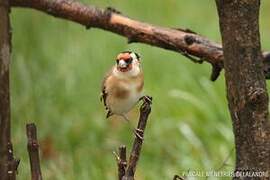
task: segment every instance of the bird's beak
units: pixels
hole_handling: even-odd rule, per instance
[[[119,63],[119,67],[122,68],[126,68],[127,67],[127,63],[123,60],[120,60]]]

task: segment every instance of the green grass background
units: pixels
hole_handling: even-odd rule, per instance
[[[105,179],[117,179],[116,163],[113,153],[121,144],[125,144],[130,149],[134,135],[127,124],[121,118],[105,119],[105,111],[99,100],[100,86],[104,74],[114,63],[114,59],[118,52],[125,50],[132,50],[141,54],[145,78],[145,90],[146,94],[153,96],[154,100],[141,156],[136,174],[137,179],[171,179],[175,175],[190,170],[200,170],[205,171],[218,169],[229,154],[233,146],[233,138],[231,122],[227,106],[226,95],[224,83],[224,73],[215,83],[209,80],[211,69],[209,64],[205,63],[201,65],[193,63],[179,54],[154,47],[141,44],[127,44],[126,38],[98,29],[87,30],[83,27],[68,21],[58,19],[33,10],[25,9],[12,9],[12,34],[13,49],[11,68],[12,135],[16,157],[22,158],[18,171],[18,179],[30,179],[30,171],[26,146],[25,124],[31,122],[35,122],[38,128],[38,134],[41,145],[42,172],[45,179],[70,180]],[[84,3],[104,8],[110,6],[133,18],[162,26],[188,28],[213,40],[220,42],[220,38],[217,15],[214,0],[138,0],[134,1],[118,0],[84,0]],[[263,49],[270,49],[269,19],[270,15],[270,1],[262,0],[260,20]],[[231,171],[234,167],[234,154],[232,152],[226,166],[220,170]],[[129,117],[135,127],[138,117],[138,110],[134,110]]]

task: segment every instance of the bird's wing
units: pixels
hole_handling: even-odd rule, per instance
[[[104,102],[103,103],[106,109],[108,109],[106,102],[107,96],[108,95],[106,91],[106,87],[105,85],[108,78],[112,73],[112,69],[108,72],[107,73],[104,78],[102,82],[101,89],[101,91],[100,100]]]

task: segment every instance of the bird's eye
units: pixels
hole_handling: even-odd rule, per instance
[[[117,64],[119,64],[119,60],[117,58],[116,60]]]
[[[138,60],[140,59],[140,55],[136,53],[135,54]]]
[[[127,65],[128,64],[132,63],[132,58],[128,58],[130,59],[126,60]]]

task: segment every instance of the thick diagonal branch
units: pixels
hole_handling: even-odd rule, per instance
[[[101,9],[91,6],[84,5],[81,3],[68,0],[12,0],[11,2],[13,7],[24,7],[33,8],[54,16],[75,22],[85,26],[88,28],[93,27],[98,28],[112,32],[128,38],[128,43],[138,42],[147,44],[174,51],[179,53],[192,60],[192,61],[199,62],[205,61],[211,64],[213,68],[211,78],[214,81],[218,76],[223,67],[223,53],[222,46],[189,30],[176,29],[160,27],[132,19],[122,15],[111,8],[107,8],[106,10]],[[268,62],[265,62],[264,70],[267,78],[269,78],[270,74]],[[265,61],[270,53],[264,53]]]

